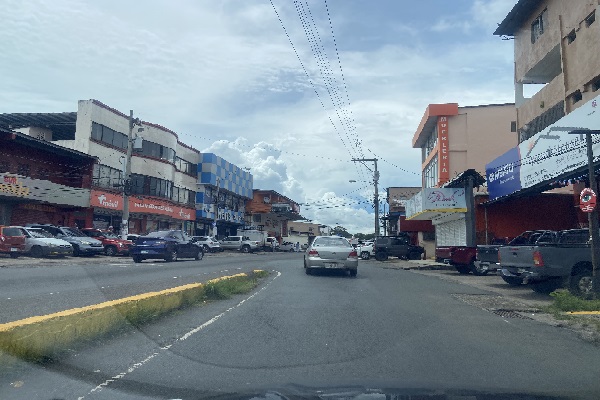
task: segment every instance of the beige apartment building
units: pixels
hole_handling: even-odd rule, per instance
[[[599,0],[579,0],[575,1],[555,0],[519,0],[493,34],[514,39],[515,81],[515,101],[517,109],[517,124],[520,143],[553,124],[574,110],[598,96],[600,87],[600,22],[596,22],[596,12]],[[545,85],[530,98],[524,98],[524,90],[529,85]]]
[[[466,106],[460,107],[456,102],[446,104],[429,104],[413,137],[413,148],[420,148],[422,153],[422,184],[423,188],[439,187],[467,169],[474,169],[482,175],[485,175],[485,166],[488,162],[518,144],[515,132],[516,124],[516,112],[514,103],[504,104],[494,104],[478,106]]]

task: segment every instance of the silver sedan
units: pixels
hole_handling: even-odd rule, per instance
[[[349,271],[351,277],[357,276],[358,258],[358,254],[348,240],[342,237],[334,236],[317,236],[309,247],[308,247],[304,256],[304,266],[306,274],[311,274],[314,270],[321,269],[341,269]]]

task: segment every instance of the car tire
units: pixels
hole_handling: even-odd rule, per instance
[[[353,278],[355,278],[357,275],[357,269],[352,269],[350,270],[349,271],[349,276]]]
[[[134,263],[141,263],[143,259],[142,257],[138,255],[133,255],[135,256],[132,256]]]
[[[502,279],[507,283],[512,286],[520,286],[523,282],[523,278],[519,277],[503,276],[502,274]]]
[[[164,259],[167,262],[173,262],[177,261],[178,254],[177,253],[176,249],[167,249],[167,253]]]
[[[468,265],[455,265],[455,267],[459,274],[470,274],[468,273],[472,271],[471,270]]]
[[[287,251],[289,252],[295,252],[294,248],[292,248]]]
[[[32,257],[39,258],[43,257],[43,251],[41,247],[42,246],[33,246],[30,251],[30,254]]]
[[[205,244],[201,247],[203,248],[203,252],[210,252],[210,249],[208,245]]]
[[[204,255],[204,251],[201,249],[199,249],[195,257],[195,260],[202,260]]]
[[[385,261],[388,259],[388,255],[386,251],[377,251],[375,255],[375,259],[378,261]]]
[[[408,259],[411,260],[417,260],[421,259],[421,253],[417,252],[411,252],[410,254],[409,252]]]
[[[21,254],[14,253],[10,253],[10,257],[14,259],[18,258],[20,255]]]
[[[116,247],[111,245],[105,247],[105,251],[104,252],[106,256],[116,256],[118,252]]]
[[[361,253],[361,259],[364,260],[368,260],[370,259],[370,255],[369,252],[365,251],[364,251],[362,252]]]
[[[529,285],[534,292],[542,294],[549,294],[563,286],[563,282],[562,278],[552,278],[542,282],[533,283]]]
[[[80,246],[73,245],[73,256],[80,256],[81,254],[79,247]]]
[[[305,267],[305,274],[308,275],[312,275],[312,271],[311,268]]]
[[[248,245],[243,245],[241,251],[244,253],[250,253],[250,246]]]
[[[479,276],[485,276],[490,271],[487,269],[483,269],[475,264],[474,260],[473,259],[469,265],[470,270],[472,271],[474,275]]]
[[[576,274],[570,277],[569,287],[569,291],[574,295],[586,298],[590,297],[592,293],[592,271],[586,270],[579,270]]]

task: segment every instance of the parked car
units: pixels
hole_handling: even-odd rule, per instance
[[[61,256],[61,257],[73,255],[73,248],[71,244],[64,240],[56,238],[48,232],[40,228],[20,227],[25,236],[25,252],[34,257]]]
[[[381,236],[376,238],[374,243],[376,260],[380,261],[384,261],[388,259],[388,257],[397,257],[403,259],[415,260],[420,259],[424,256],[425,252],[424,248],[420,246],[415,246],[410,243],[410,237],[407,235],[400,235],[398,236]]]
[[[542,293],[548,293],[558,288],[566,286],[573,294],[586,296],[591,293],[592,271],[591,250],[589,240],[589,229],[574,229],[555,232],[547,232],[538,238],[534,245],[518,246],[506,246],[499,250],[502,278],[511,278],[521,281],[535,291]]]
[[[213,237],[207,236],[193,236],[192,238],[197,245],[202,246],[204,253],[208,253],[209,252],[214,253],[223,251],[218,240]]]
[[[28,224],[27,227],[38,228],[43,229],[53,235],[54,237],[65,240],[71,244],[73,248],[73,256],[90,255],[95,255],[103,253],[104,247],[100,241],[87,236],[77,228],[73,227],[56,226],[48,224]]]
[[[357,252],[362,260],[369,260],[370,258],[375,256],[374,246],[374,242],[366,242],[363,244],[359,244],[357,248]]]
[[[13,258],[17,258],[24,253],[25,249],[25,237],[23,231],[19,227],[7,226],[0,226],[0,253],[8,254]]]
[[[294,252],[296,251],[295,247],[295,243],[284,241],[278,248],[279,251],[288,252]]]
[[[190,236],[180,230],[167,230],[148,233],[147,235],[139,237],[131,248],[130,253],[134,262],[139,263],[146,259],[163,259],[167,262],[177,261],[180,258],[193,258],[196,260],[202,260],[204,253],[202,247],[197,245]]]
[[[126,236],[126,240],[128,240],[132,242],[132,243],[136,241],[141,235],[137,234],[129,234]]]
[[[315,270],[324,269],[342,269],[348,271],[351,277],[356,277],[358,265],[358,254],[354,248],[347,239],[337,236],[317,236],[308,248],[304,256],[304,266],[306,274],[311,275]]]
[[[260,246],[260,242],[258,241],[251,240],[246,236],[229,236],[220,241],[221,247],[225,249],[243,251],[241,252],[247,253],[259,250]]]
[[[93,228],[85,228],[80,230],[86,235],[101,241],[104,248],[104,252],[107,256],[124,255],[128,255],[133,242],[129,240],[125,240],[119,237],[115,234],[111,232],[103,231],[99,229]]]
[[[276,237],[267,237],[265,241],[264,249],[267,251],[279,251],[280,244]]]

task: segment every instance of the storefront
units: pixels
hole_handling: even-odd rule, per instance
[[[130,216],[129,221],[129,233],[142,234],[158,230],[181,229],[190,234],[194,234],[194,226],[195,210],[177,205],[163,200],[136,196],[129,196],[129,203]],[[116,231],[120,231],[123,206],[123,199],[122,195],[106,191],[92,190],[90,203],[93,208],[93,222],[95,227],[102,228],[112,226]]]
[[[71,187],[44,180],[32,178],[0,171],[0,223],[8,225],[25,225],[31,223],[45,223],[66,226],[90,226],[92,218],[89,208],[89,199],[90,193],[89,189]]]

